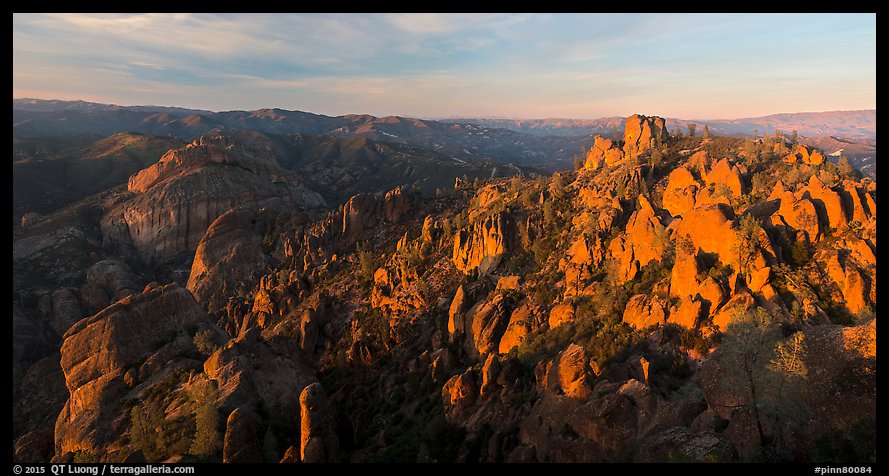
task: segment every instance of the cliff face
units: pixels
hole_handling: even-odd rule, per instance
[[[194,333],[200,323],[209,324],[208,317],[188,291],[173,285],[152,289],[120,301],[89,318],[82,320],[66,332],[61,350],[61,364],[70,396],[56,422],[55,436],[56,454],[61,455],[78,451],[97,453],[115,439],[113,423],[121,411],[122,399],[139,374],[144,382],[149,377],[152,357],[163,360],[154,364],[172,364],[166,360],[180,358],[187,354],[191,340],[179,338],[182,333]]]
[[[472,224],[465,229],[458,231],[454,238],[453,261],[457,269],[467,273],[477,269],[480,274],[488,274],[497,266],[508,248],[508,217],[503,214],[496,214]]]
[[[128,189],[135,196],[119,208],[110,212],[104,221],[108,230],[115,221],[125,223],[131,244],[135,247],[141,260],[146,263],[164,262],[182,253],[194,251],[210,224],[229,209],[281,205],[303,209],[319,208],[326,205],[321,197],[304,186],[297,176],[280,168],[271,153],[262,149],[253,149],[227,137],[215,137],[202,137],[182,149],[171,150],[155,164],[131,176],[128,182]]]

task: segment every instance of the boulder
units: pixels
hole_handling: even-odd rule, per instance
[[[515,347],[519,346],[525,339],[527,335],[531,333],[533,325],[533,310],[531,304],[527,301],[514,310],[510,317],[509,322],[500,339],[498,346],[498,352],[502,354],[507,353]]]
[[[51,304],[52,308],[51,317],[51,324],[54,330],[60,335],[64,335],[69,328],[83,317],[79,301],[72,288],[63,288],[53,292],[51,296]]]
[[[705,179],[708,184],[717,185],[724,185],[730,190],[733,197],[740,197],[744,192],[743,182],[739,168],[735,165],[730,165],[727,159],[724,158],[715,163],[706,175]]]
[[[460,285],[457,290],[449,308],[448,319],[448,332],[452,339],[457,333],[465,333],[465,312],[469,305],[466,294],[462,285]]]
[[[501,294],[497,294],[490,300],[484,301],[473,307],[467,314],[466,325],[471,328],[472,340],[468,342],[470,351],[482,355],[498,351],[501,339],[510,321],[510,314],[507,309],[506,301]]]
[[[543,387],[558,394],[562,394],[575,399],[583,399],[588,398],[592,391],[592,381],[596,377],[589,365],[589,356],[583,348],[572,343],[545,366],[545,375],[541,383]]]
[[[681,216],[696,206],[696,195],[699,185],[690,171],[685,167],[678,167],[670,173],[667,185],[662,198],[662,205],[665,210],[673,216]]]
[[[671,310],[667,322],[681,326],[688,329],[697,329],[702,310],[702,305],[700,301],[694,300],[686,295],[675,308]]]
[[[321,384],[316,382],[305,387],[299,395],[300,419],[300,453],[301,461],[305,463],[317,463],[336,462],[339,447],[335,431],[335,421],[333,417],[332,410],[326,394]]]
[[[442,397],[446,416],[452,417],[460,414],[468,407],[474,404],[479,395],[479,391],[472,373],[470,369],[465,372],[454,376],[449,379],[442,388]]]
[[[574,320],[575,312],[573,305],[567,303],[562,303],[555,306],[551,309],[548,320],[550,328],[553,329],[565,323]]]
[[[222,456],[223,463],[262,463],[262,436],[263,424],[261,418],[250,409],[239,407],[234,410],[227,419]]]
[[[117,260],[103,260],[95,263],[87,270],[86,281],[80,291],[87,313],[94,313],[127,296],[135,293],[142,289],[139,278],[133,274],[127,265]]]
[[[499,375],[502,367],[499,358],[494,354],[489,354],[485,360],[482,370],[482,382],[480,390],[480,396],[484,398],[492,395],[498,389],[497,378]]]
[[[666,314],[664,306],[656,296],[651,296],[643,294],[638,294],[630,298],[625,308],[622,320],[635,329],[643,329],[653,325],[663,325],[666,321]]]
[[[721,308],[713,315],[712,322],[720,331],[725,332],[730,329],[732,323],[746,312],[754,308],[755,304],[754,298],[748,292],[741,292],[736,294]]]
[[[697,261],[696,254],[690,254],[684,250],[678,249],[676,255],[670,278],[670,295],[676,297],[682,297],[693,296],[698,293],[699,285],[698,278],[699,266]]]
[[[268,264],[269,259],[263,249],[262,243],[265,230],[271,214],[255,209],[226,211],[210,224],[197,246],[186,287],[193,293],[200,302],[209,308],[216,309],[224,307],[228,299],[240,288]]]

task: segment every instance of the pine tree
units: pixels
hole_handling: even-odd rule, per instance
[[[705,140],[710,138],[710,134],[708,126],[705,123],[703,132]]]
[[[694,123],[689,123],[687,126],[690,138],[691,137],[695,137],[696,129],[697,125]]]
[[[850,162],[844,155],[841,155],[837,163],[837,168],[841,176],[847,179],[857,180],[861,177],[860,173]]]
[[[193,455],[206,458],[215,455],[219,449],[220,432],[219,429],[221,422],[216,402],[217,394],[216,390],[210,385],[204,385],[195,392],[194,401],[196,407],[195,426],[195,436],[189,452]]]

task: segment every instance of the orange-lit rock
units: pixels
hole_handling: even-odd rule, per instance
[[[638,200],[640,207],[631,217],[626,228],[626,235],[615,239],[609,247],[609,252],[618,265],[617,279],[621,282],[635,278],[639,270],[653,261],[661,261],[668,242],[665,229],[646,197],[639,195]]]
[[[869,293],[867,290],[864,279],[859,271],[849,266],[846,270],[844,284],[842,292],[845,299],[845,303],[848,309],[853,313],[859,313],[867,304],[866,297]]]
[[[798,200],[789,192],[785,192],[782,197],[780,207],[776,214],[772,216],[773,223],[788,226],[796,230],[805,232],[810,240],[816,241],[819,235],[818,216],[814,203],[808,199],[802,199]]]
[[[691,172],[685,167],[678,167],[669,174],[668,183],[664,192],[662,201],[664,209],[668,211],[672,216],[679,216],[695,207],[695,196],[698,190],[698,183],[694,178]]]
[[[549,319],[549,325],[551,329],[555,328],[574,319],[575,311],[573,306],[569,303],[563,303],[553,307],[550,312]]]
[[[752,292],[757,292],[764,286],[768,283],[771,276],[771,267],[765,267],[753,272],[749,278],[748,286]]]
[[[483,302],[471,309],[466,318],[466,326],[471,328],[473,349],[480,355],[498,351],[501,338],[506,330],[510,320],[505,300],[501,294],[496,294],[491,300]]]
[[[730,206],[719,204],[712,204],[697,207],[685,214],[676,232],[677,236],[689,238],[695,247],[707,253],[716,253],[721,261],[728,264],[733,263],[736,259],[733,250],[737,242],[737,233],[733,211]]]
[[[666,141],[669,135],[665,127],[665,122],[663,118],[655,116],[647,116],[635,114],[626,119],[624,138],[624,152],[628,154],[633,153],[638,154],[654,146],[657,146]]]
[[[339,446],[335,431],[335,423],[329,401],[321,384],[316,382],[304,387],[299,396],[300,418],[300,454],[302,463],[314,463],[337,462]]]
[[[445,409],[445,414],[450,415],[459,414],[461,411],[475,403],[478,397],[479,391],[472,374],[471,370],[468,370],[461,374],[455,375],[448,380],[442,388],[442,397]]]
[[[713,324],[722,332],[726,332],[735,320],[741,317],[755,306],[754,298],[748,292],[741,292],[736,294],[721,308],[713,315],[712,320]]]
[[[454,242],[453,255],[453,262],[458,270],[468,273],[476,269],[483,275],[492,271],[499,263],[508,250],[508,223],[506,215],[499,213],[489,217],[482,221],[474,223],[456,233]]]
[[[804,158],[804,162],[811,165],[822,165],[825,159],[821,152],[817,150],[813,150],[809,156],[807,162]]]
[[[575,344],[571,344],[550,362],[546,366],[544,379],[540,383],[546,388],[557,393],[562,393],[570,398],[581,399],[588,398],[592,390],[591,386],[592,380],[595,376],[589,366],[589,357],[583,348]]]
[[[810,179],[807,185],[803,190],[803,198],[807,192],[809,197],[818,209],[823,210],[823,214],[827,220],[827,225],[831,228],[837,229],[847,224],[848,218],[842,205],[841,195],[827,187],[814,175]]]
[[[708,276],[699,286],[697,290],[698,294],[711,315],[728,299],[728,292],[720,282],[712,277]]]
[[[699,321],[702,309],[701,301],[693,300],[687,296],[680,301],[678,306],[671,311],[667,322],[675,324],[690,329],[696,329]]]
[[[481,375],[482,377],[482,381],[479,393],[481,397],[486,397],[490,396],[498,389],[497,378],[499,375],[502,367],[499,358],[494,354],[489,354],[484,362]]]
[[[731,166],[726,158],[724,158],[715,163],[706,176],[706,181],[708,184],[723,185],[729,189],[734,197],[740,197],[743,193],[743,184],[740,172],[737,166]]]
[[[695,254],[689,254],[682,250],[677,250],[673,268],[671,272],[670,287],[670,295],[676,297],[694,296],[698,291],[699,285],[698,278],[699,266]]]
[[[663,305],[657,297],[641,294],[631,297],[626,306],[623,316],[623,321],[635,329],[642,329],[654,325],[663,325],[666,321],[666,313]]]
[[[521,345],[525,338],[532,330],[532,319],[533,317],[531,305],[527,302],[514,310],[511,315],[507,326],[498,344],[498,352],[502,354],[507,353],[515,347]]]

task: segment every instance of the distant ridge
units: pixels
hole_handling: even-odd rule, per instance
[[[788,113],[782,113],[765,116],[734,119],[692,119],[666,118],[666,125],[671,132],[678,128],[685,130],[690,122],[700,126],[707,125],[713,133],[721,135],[751,135],[756,131],[761,135],[773,133],[776,128],[788,133],[793,130],[804,136],[837,136],[855,139],[876,139],[876,109],[862,110]],[[491,127],[503,128],[519,132],[537,135],[575,136],[588,134],[611,135],[616,127],[619,134],[623,132],[623,117],[609,117],[594,119],[551,118],[537,119],[482,118],[461,117],[457,118],[438,119],[439,121],[449,123],[471,123]]]

